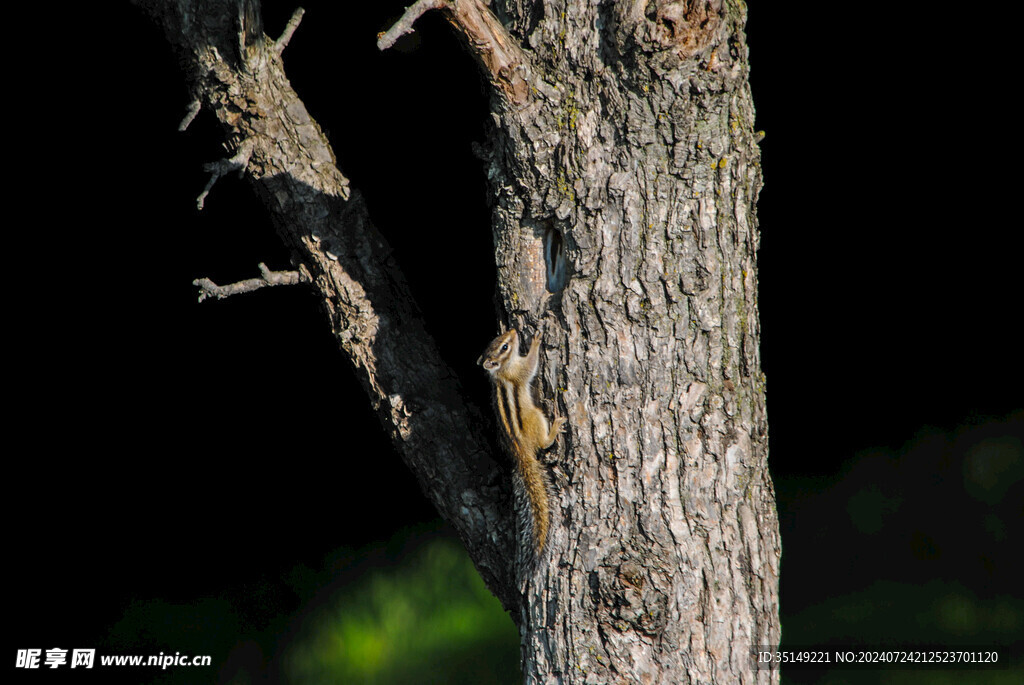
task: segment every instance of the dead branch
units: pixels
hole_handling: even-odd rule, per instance
[[[283,285],[292,285],[311,282],[311,278],[307,269],[303,266],[293,271],[271,271],[264,263],[260,263],[258,267],[261,273],[260,277],[245,280],[222,286],[218,285],[208,278],[202,278],[193,280],[193,284],[201,289],[197,301],[201,302],[209,298],[224,299],[233,295],[251,292],[267,287]]]

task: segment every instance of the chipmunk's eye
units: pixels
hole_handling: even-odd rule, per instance
[[[501,352],[503,352],[507,351],[508,347],[508,345],[507,343],[503,345],[501,349]]]

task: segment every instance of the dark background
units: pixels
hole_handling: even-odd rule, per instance
[[[435,518],[388,442],[334,343],[313,296],[295,287],[198,305],[192,280],[205,275],[222,284],[254,276],[258,262],[285,269],[289,259],[250,189],[234,176],[219,181],[199,213],[194,202],[207,181],[201,165],[224,156],[220,130],[204,112],[185,134],[176,131],[189,100],[180,71],[160,33],[131,6],[63,10],[41,5],[14,18],[18,57],[9,65],[7,242],[5,421],[8,444],[7,566],[13,571],[15,648],[104,644],[127,611],[140,601],[191,602],[200,597],[226,598],[239,617],[233,631],[257,631],[303,602],[278,580],[300,566],[318,569],[340,548],[361,548]],[[867,17],[865,9],[807,3],[752,3],[747,31],[765,182],[759,205],[762,356],[767,377],[772,466],[783,529],[782,603],[784,638],[810,642],[839,620],[828,604],[846,596],[888,620],[877,596],[896,602],[915,586],[923,607],[944,596],[969,597],[978,612],[1006,604],[1022,620],[1011,560],[1020,546],[1024,412],[1020,293],[1019,126],[1010,103],[1008,42],[971,33],[977,19],[904,9]],[[486,403],[486,381],[472,363],[496,330],[489,218],[483,174],[469,144],[482,139],[488,99],[475,65],[441,17],[425,16],[415,34],[384,55],[374,40],[399,14],[406,0],[351,11],[346,3],[312,2],[284,57],[292,83],[331,139],[342,170],[365,195],[374,220],[390,241],[446,357],[471,393]],[[295,5],[265,1],[266,32],[276,37]],[[145,652],[142,636],[123,653]],[[981,628],[959,636],[985,640]]]

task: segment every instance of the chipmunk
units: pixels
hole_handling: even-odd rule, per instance
[[[532,384],[538,370],[540,335],[535,336],[525,357],[519,355],[519,334],[512,328],[492,342],[478,361],[489,374],[493,382],[495,406],[504,431],[508,449],[515,463],[513,478],[513,493],[516,507],[519,573],[523,575],[544,549],[549,532],[551,507],[548,476],[537,457],[537,452],[551,447],[567,420],[556,416],[550,425],[542,410],[534,402]]]

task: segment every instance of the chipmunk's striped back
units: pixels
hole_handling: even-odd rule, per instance
[[[539,336],[532,341],[529,353],[524,357],[519,355],[519,335],[513,328],[493,341],[478,362],[487,370],[494,384],[494,402],[508,448],[516,467],[513,479],[513,491],[516,507],[519,566],[520,574],[524,573],[543,550],[547,542],[550,523],[550,488],[548,476],[536,456],[538,452],[551,446],[565,422],[565,418],[556,418],[550,426],[544,414],[535,404],[531,388],[539,365]]]

